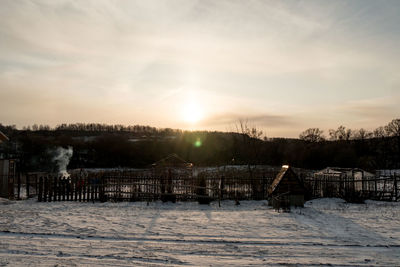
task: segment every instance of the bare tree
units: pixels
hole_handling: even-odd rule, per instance
[[[394,136],[397,144],[397,162],[399,162],[400,160],[400,119],[393,119],[386,127],[385,125],[385,130],[388,136]]]
[[[248,120],[244,120],[240,119],[238,124],[236,126],[236,131],[241,134],[242,138],[242,144],[244,148],[244,153],[248,163],[249,167],[250,167],[251,162],[252,163],[256,164],[259,160],[260,148],[259,143],[263,140],[262,138],[264,134],[262,130],[260,130],[255,126],[249,126]],[[266,138],[264,135],[264,139]]]
[[[382,138],[386,136],[386,132],[384,127],[381,126],[377,128],[373,131],[373,137],[378,138]]]
[[[239,125],[236,125],[237,132],[241,134],[242,138],[242,146],[244,154],[246,158],[249,175],[250,179],[254,178],[253,177],[256,166],[251,167],[252,164],[257,165],[260,161],[260,156],[263,142],[266,138],[265,135],[263,139],[263,132],[264,131],[257,129],[257,126],[249,126],[248,121],[246,120],[239,120]],[[258,198],[261,187],[260,184],[252,180],[251,186],[254,196]],[[237,199],[237,203],[239,203]]]
[[[309,142],[320,142],[325,140],[325,138],[323,135],[323,131],[318,128],[310,128],[304,131],[299,135],[299,139]]]
[[[363,140],[370,138],[373,136],[373,133],[366,130],[362,128],[358,130],[355,130],[353,133],[353,137],[354,139]]]
[[[386,127],[385,125],[385,130],[389,137],[390,136],[400,136],[400,119],[393,119]]]
[[[350,129],[346,129],[346,127],[341,125],[342,126],[339,126],[337,130],[331,129],[329,130],[330,140],[350,140],[352,136],[352,130]]]

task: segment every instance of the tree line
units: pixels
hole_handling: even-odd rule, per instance
[[[52,127],[48,125],[39,124],[35,124],[22,127],[22,131],[59,131],[82,132],[125,132],[130,133],[153,134],[177,134],[183,131],[179,129],[163,128],[159,128],[153,127],[146,125],[128,125],[128,126],[120,124],[91,123],[72,123],[68,124],[64,123]],[[16,129],[15,125],[12,125],[11,128]]]
[[[235,132],[186,131],[169,129],[158,129],[146,126],[126,126],[122,127],[114,125],[80,124],[60,125],[54,128],[46,129],[33,127],[19,130],[14,126],[4,126],[0,124],[0,130],[10,137],[11,142],[3,144],[0,152],[13,157],[17,157],[20,161],[20,168],[26,171],[54,171],[53,152],[55,148],[72,146],[74,151],[69,168],[94,168],[127,167],[141,168],[151,166],[151,164],[173,153],[198,166],[217,166],[231,164],[240,164],[253,165],[257,164],[278,165],[288,164],[298,167],[312,169],[321,169],[328,166],[347,167],[357,167],[372,171],[376,169],[391,168],[400,168],[400,146],[399,119],[395,119],[386,125],[371,132],[351,130],[344,127],[329,131],[329,138],[325,137],[322,131],[317,128],[309,129],[300,134],[300,139],[282,138],[263,138],[263,133],[255,127],[248,127],[246,123],[242,123]]]
[[[400,136],[400,119],[394,119],[385,126],[381,126],[377,128],[372,131],[369,131],[363,128],[354,130],[346,127],[342,125],[335,129],[329,129],[329,138],[327,138],[319,128],[310,128],[304,131],[299,135],[299,139],[306,141],[313,142],[319,142],[327,140],[333,141],[342,140],[361,140],[373,138],[391,137],[396,136]]]

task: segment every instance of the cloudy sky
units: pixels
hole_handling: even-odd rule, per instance
[[[372,129],[400,117],[400,1],[259,1],[225,0],[111,1],[100,0],[86,1],[37,1],[1,0],[0,5],[0,124],[15,124],[19,127],[36,123],[54,126],[61,123],[86,122],[137,124],[186,129],[232,130],[239,119],[246,119],[254,125],[265,130],[268,136],[295,137],[308,127],[335,128],[342,124],[348,127]]]

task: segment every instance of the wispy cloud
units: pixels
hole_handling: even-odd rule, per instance
[[[225,114],[218,114],[211,117],[206,120],[203,124],[214,125],[235,125],[241,122],[240,121],[249,123],[256,126],[263,127],[277,127],[275,126],[283,127],[289,125],[294,125],[296,124],[294,120],[288,116],[284,115],[259,114],[243,114],[227,113]]]
[[[5,0],[0,2],[0,122],[22,125],[32,122],[55,124],[65,121],[89,120],[107,122],[155,124],[162,127],[183,125],[177,113],[185,100],[182,96],[188,91],[197,91],[208,118],[203,126],[222,130],[239,116],[276,129],[283,125],[291,125],[293,132],[308,124],[323,124],[329,116],[329,122],[342,120],[342,103],[350,103],[345,109],[354,114],[353,119],[369,116],[371,122],[379,125],[381,120],[398,115],[396,104],[391,102],[374,108],[375,100],[383,97],[390,98],[400,86],[398,71],[400,64],[399,45],[400,3],[396,1],[377,2],[373,1],[330,2],[322,1],[198,1],[194,0],[150,1],[99,0],[93,1],[46,0],[18,1]],[[338,108],[337,116],[325,108],[318,109],[320,105]],[[350,104],[366,100],[372,104]]]

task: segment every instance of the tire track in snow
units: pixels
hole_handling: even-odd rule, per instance
[[[64,261],[69,265],[74,262],[81,264],[96,265],[128,266],[132,265],[139,266],[179,266],[202,262],[203,264],[194,266],[224,266],[228,265],[242,266],[244,262],[251,265],[266,266],[277,266],[281,265],[306,266],[324,265],[335,266],[371,266],[370,262],[363,261],[377,253],[381,254],[387,252],[400,254],[400,247],[388,247],[380,246],[376,247],[340,245],[331,246],[315,243],[297,243],[283,242],[274,240],[261,242],[257,240],[245,241],[238,240],[234,241],[206,239],[186,240],[156,238],[129,238],[73,235],[14,232],[2,231],[0,235],[0,258],[11,260],[14,264],[19,259],[24,258],[24,262],[36,265],[43,260],[49,263]],[[344,265],[342,260],[352,256],[357,255],[357,259]],[[290,262],[284,262],[287,256],[291,257]],[[316,255],[320,264],[314,264]],[[332,259],[332,252],[337,258]],[[388,260],[392,263],[393,259]]]
[[[73,239],[96,240],[104,240],[114,242],[139,242],[172,243],[210,244],[226,244],[250,246],[306,246],[337,247],[348,247],[371,248],[400,248],[400,245],[394,244],[389,245],[383,244],[368,245],[352,244],[323,243],[317,242],[300,242],[284,240],[274,239],[270,240],[266,239],[254,240],[240,240],[240,238],[234,238],[236,240],[207,238],[208,239],[182,239],[164,238],[138,237],[120,237],[122,236],[114,237],[105,236],[79,235],[56,234],[50,233],[32,233],[18,232],[0,231],[0,236],[19,236],[43,238],[64,239]]]

